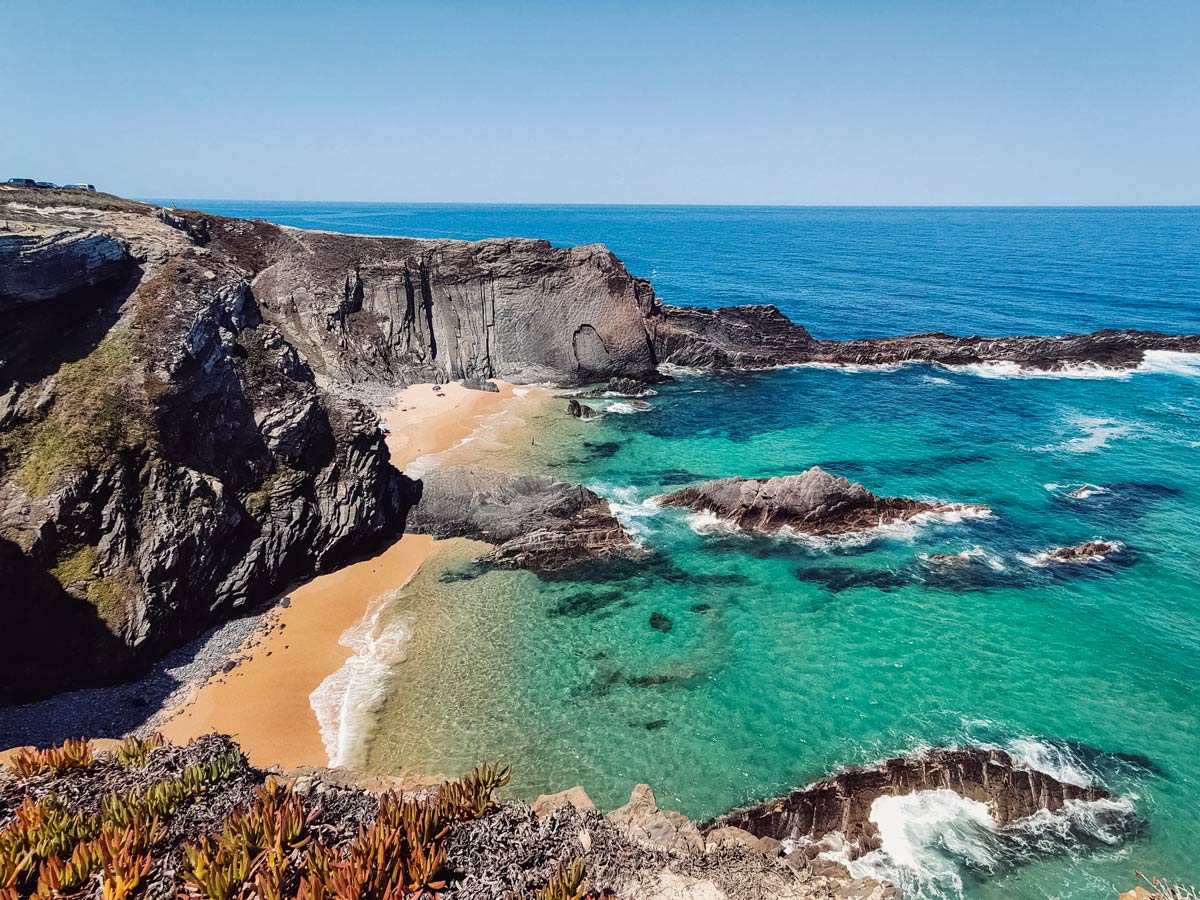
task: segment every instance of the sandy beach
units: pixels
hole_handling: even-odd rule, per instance
[[[433,551],[436,541],[427,535],[405,535],[377,555],[316,578],[286,593],[287,600],[266,615],[263,625],[234,655],[235,665],[194,689],[182,705],[169,714],[159,729],[172,741],[183,742],[212,730],[233,735],[256,766],[325,766],[328,761],[310,696],[323,680],[347,662],[353,650],[339,642],[343,634],[361,621],[381,597],[404,586]],[[471,436],[488,417],[504,411],[516,396],[511,385],[498,381],[499,392],[473,391],[459,384],[411,386],[399,392],[391,408],[380,414],[388,430],[386,440],[393,464],[402,469],[434,464],[428,458],[445,456]]]

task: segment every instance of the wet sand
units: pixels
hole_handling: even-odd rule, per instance
[[[263,627],[237,652],[233,667],[194,689],[185,702],[167,716],[159,728],[171,741],[182,742],[214,730],[235,736],[254,765],[289,768],[325,765],[329,762],[309,695],[348,660],[353,650],[339,642],[342,636],[368,614],[377,599],[404,586],[432,552],[437,542],[425,535],[406,535],[377,555],[314,579],[286,594],[288,601],[267,614]],[[498,381],[499,392],[472,391],[457,384],[412,386],[399,392],[391,408],[381,415],[388,430],[386,440],[394,466],[416,472],[440,462],[454,462],[453,455],[487,418],[503,411],[515,398],[513,386]]]

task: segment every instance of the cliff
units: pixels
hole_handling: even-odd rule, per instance
[[[0,702],[127,676],[164,650],[305,576],[335,567],[400,530],[420,488],[391,467],[375,415],[346,389],[465,377],[581,382],[651,371],[655,361],[645,322],[654,294],[602,247],[557,249],[540,240],[420,241],[299,232],[263,223],[166,210],[105,195],[0,191],[0,312],[8,321],[0,337],[0,578],[5,584],[0,611],[22,639],[0,664]]]

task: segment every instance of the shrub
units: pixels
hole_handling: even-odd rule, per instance
[[[146,737],[132,736],[126,738],[118,745],[112,757],[121,765],[125,767],[144,766],[149,752],[160,747],[166,742],[162,734],[156,732]]]

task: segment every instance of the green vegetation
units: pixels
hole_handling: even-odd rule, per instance
[[[144,766],[148,755],[151,751],[164,745],[165,739],[162,734],[157,732],[145,737],[131,736],[126,738],[121,742],[113,753],[113,757],[120,765],[127,767]]]
[[[110,334],[87,356],[75,362],[65,364],[59,369],[54,403],[44,420],[17,430],[21,435],[10,435],[5,448],[6,464],[18,456],[17,478],[22,487],[34,496],[46,496],[63,472],[73,469],[101,466],[121,452],[141,448],[151,440],[149,411],[135,382],[132,342],[127,334]]]
[[[152,850],[164,837],[163,821],[185,804],[194,801],[245,765],[241,752],[231,751],[218,755],[205,764],[186,766],[177,776],[119,794],[109,794],[102,799],[99,812],[90,814],[72,808],[52,792],[37,800],[27,795],[0,834],[0,900],[14,900],[18,897],[57,898],[83,895],[91,883],[98,883],[100,896],[106,900],[124,900],[137,894],[153,866]],[[19,776],[27,778],[52,773],[59,775],[88,768],[96,764],[89,743],[77,738],[45,750],[26,750],[16,756],[12,766]],[[118,761],[123,750],[131,761],[133,745],[127,741],[117,751]]]
[[[98,564],[98,547],[89,545],[81,548],[60,558],[58,563],[50,572],[66,589],[74,584],[90,582],[95,576],[95,570]]]
[[[262,900],[355,898],[359,900],[398,900],[436,895],[447,882],[445,841],[454,822],[478,819],[495,806],[494,792],[509,780],[509,769],[482,765],[465,778],[443,784],[435,795],[418,800],[402,799],[391,793],[382,796],[375,821],[361,829],[345,848],[330,847],[310,830],[316,816],[292,790],[269,778],[248,810],[233,813],[222,831],[185,847],[187,885],[208,900]]]

